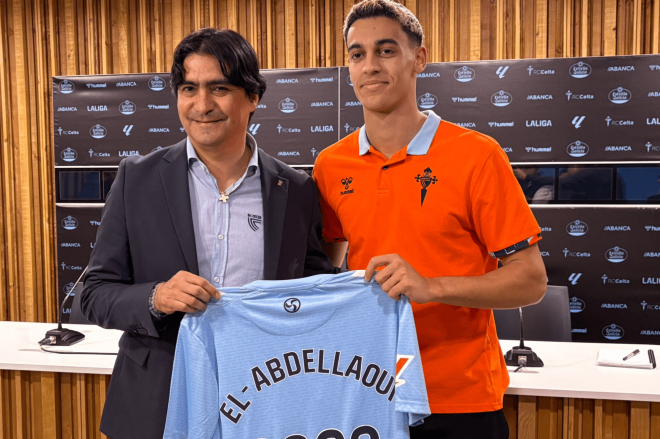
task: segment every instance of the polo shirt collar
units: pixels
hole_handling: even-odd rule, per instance
[[[255,172],[258,167],[258,149],[256,141],[250,133],[246,133],[246,143],[252,152],[251,158],[248,164],[247,171],[251,171]],[[191,166],[197,161],[200,161],[192,144],[190,141],[189,137],[186,137],[186,144],[188,165]]]
[[[427,116],[427,119],[417,134],[410,142],[407,147],[407,155],[426,155],[442,119],[431,110],[421,112]],[[368,152],[371,146],[366,132],[366,125],[363,125],[360,130],[359,135],[359,155],[364,155]]]

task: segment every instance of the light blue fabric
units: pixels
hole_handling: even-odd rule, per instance
[[[349,272],[336,275],[322,275],[287,281],[258,281],[241,288],[225,288],[222,299],[211,301],[204,312],[186,315],[182,321],[176,349],[164,438],[316,439],[400,439],[409,437],[409,425],[417,425],[430,413],[411,305],[407,298],[397,301],[390,299],[376,282],[365,282],[362,276]]]
[[[188,176],[193,224],[200,277],[204,278],[217,288],[229,286],[240,286],[263,278],[264,256],[263,207],[257,143],[248,132],[247,143],[253,153],[244,175],[224,192],[230,196],[226,202],[221,201],[221,192],[214,177],[199,159],[191,142],[187,138],[187,152],[189,168]]]
[[[427,119],[420,130],[410,142],[407,147],[407,155],[423,155],[427,154],[441,121],[441,118],[432,111],[429,110],[421,112],[427,116]],[[369,150],[371,145],[366,130],[366,125],[364,125],[360,128],[359,137],[359,155],[365,155]]]

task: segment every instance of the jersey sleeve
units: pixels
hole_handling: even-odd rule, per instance
[[[514,175],[510,164],[504,151],[497,145],[491,152],[476,175],[472,182],[470,195],[472,216],[476,232],[480,240],[486,247],[491,256],[499,258],[506,256],[536,243],[541,237],[541,231],[535,218]]]
[[[322,229],[322,239],[327,243],[331,243],[342,242],[346,240],[341,223],[335,211],[332,207],[329,201],[329,190],[325,184],[324,173],[324,166],[323,153],[318,158],[313,171],[312,176],[318,188],[322,217],[323,228]]]
[[[399,324],[397,350],[395,405],[395,411],[408,413],[408,422],[411,427],[423,423],[423,419],[431,414],[422,365],[412,307],[407,297],[402,296],[398,306],[398,320]]]
[[[217,374],[212,365],[206,349],[201,340],[185,325],[181,325],[178,336],[172,376],[164,439],[178,439],[200,437],[218,439],[222,438],[219,422],[219,414],[218,379]]]

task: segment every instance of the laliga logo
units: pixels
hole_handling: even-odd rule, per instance
[[[491,103],[496,106],[501,107],[508,106],[512,101],[512,95],[502,90],[498,92],[497,92],[491,96]]]
[[[576,297],[572,297],[569,303],[569,308],[571,313],[579,313],[585,310],[586,304],[584,301]]]
[[[462,82],[468,82],[474,79],[476,74],[475,71],[467,66],[464,66],[456,70],[454,76],[457,81]]]
[[[297,103],[293,100],[287,97],[278,104],[279,110],[285,113],[291,113],[296,111],[297,107]]]
[[[157,76],[153,77],[153,78],[149,79],[148,84],[149,88],[155,91],[160,91],[164,89],[166,85],[165,81],[164,79]]]
[[[78,227],[78,223],[77,219],[71,216],[68,216],[63,219],[61,223],[63,228],[67,230],[73,230],[77,228]]]
[[[623,328],[613,323],[613,324],[607,326],[602,330],[602,334],[606,339],[613,340],[617,340],[623,337],[625,332]]]
[[[581,236],[585,235],[588,231],[588,225],[580,220],[576,220],[576,221],[569,223],[566,228],[567,233],[572,236]]]
[[[611,91],[608,96],[609,100],[613,103],[618,104],[623,104],[629,102],[631,99],[631,93],[629,90],[619,87]]]
[[[606,251],[605,256],[606,260],[613,263],[618,263],[622,262],[626,260],[628,256],[628,254],[626,250],[617,246],[616,246]]]
[[[66,79],[64,80],[58,84],[58,88],[60,92],[64,94],[68,94],[72,93],[75,89],[75,85],[71,82]]]
[[[591,66],[581,61],[573,65],[569,69],[569,73],[572,77],[577,78],[585,78],[591,74],[592,70]]]
[[[582,157],[589,153],[589,146],[585,143],[578,140],[578,141],[569,144],[567,148],[567,152],[570,156],[575,157]]]
[[[63,160],[67,162],[72,162],[76,160],[77,158],[77,152],[71,148],[69,147],[62,151],[60,155],[62,159]]]
[[[136,104],[128,100],[126,100],[119,105],[119,112],[125,115],[130,115],[136,112],[137,108]]]
[[[418,106],[421,108],[426,109],[430,109],[434,107],[438,104],[438,100],[436,96],[431,94],[427,92],[419,97],[417,101]]]
[[[107,135],[107,131],[105,127],[104,127],[99,124],[97,124],[90,129],[90,135],[94,138],[99,139],[103,138]]]

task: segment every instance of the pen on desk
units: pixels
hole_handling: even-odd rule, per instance
[[[639,349],[637,349],[635,350],[623,358],[623,361],[625,361],[633,357],[638,354],[640,353]]]
[[[654,370],[656,367],[656,362],[654,354],[654,351],[651,349],[648,350],[649,360],[652,365]]]

